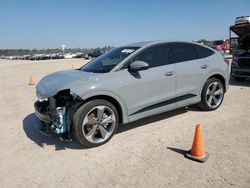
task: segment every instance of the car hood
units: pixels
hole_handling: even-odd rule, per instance
[[[77,89],[75,85],[77,85],[76,82],[80,82],[82,83],[86,81],[89,81],[91,77],[95,75],[94,73],[90,73],[78,70],[63,70],[65,71],[61,71],[50,74],[41,79],[36,86],[36,93],[37,97],[42,99],[50,97],[56,95],[59,91],[67,89],[69,89],[73,92]]]

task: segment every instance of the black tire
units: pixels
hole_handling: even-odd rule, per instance
[[[199,104],[198,103],[198,107],[202,109],[203,110],[207,111],[211,111],[215,110],[220,107],[220,106],[222,103],[224,98],[225,88],[223,84],[219,79],[215,78],[211,78],[207,80],[204,85],[202,91],[201,96],[201,100]],[[211,108],[207,103],[207,98],[206,94],[207,90],[211,83],[214,83],[212,82],[216,82],[220,83],[223,89],[223,94],[222,99],[220,103],[217,107]]]
[[[72,134],[76,141],[78,142],[85,147],[89,148],[94,147],[96,147],[106,143],[112,138],[116,131],[119,123],[119,116],[117,111],[114,105],[108,101],[101,99],[94,99],[96,100],[92,100],[85,103],[75,112],[73,119]],[[88,112],[96,106],[106,106],[110,108],[114,113],[116,121],[115,123],[115,127],[112,133],[105,141],[98,143],[93,143],[88,141],[85,137],[83,133],[82,128],[83,121]]]
[[[241,82],[242,82],[246,79],[243,77],[237,77],[233,76],[234,80]]]

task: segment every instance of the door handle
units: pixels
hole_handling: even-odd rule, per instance
[[[201,69],[205,69],[209,66],[207,65],[203,65],[202,64]]]
[[[174,73],[174,71],[168,71],[170,72],[166,72],[165,75],[166,76],[172,76]]]

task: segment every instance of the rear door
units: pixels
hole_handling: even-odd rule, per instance
[[[194,44],[188,43],[172,43],[170,47],[170,51],[171,61],[175,65],[176,69],[176,97],[177,107],[183,106],[197,102],[199,102],[200,98],[200,93],[204,83],[204,80],[210,71],[211,67],[207,60],[203,58],[200,58],[198,54]]]

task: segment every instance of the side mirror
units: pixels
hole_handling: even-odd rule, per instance
[[[131,72],[135,72],[143,70],[147,70],[149,67],[149,66],[146,62],[142,61],[134,61],[134,62],[130,64],[128,70]]]

